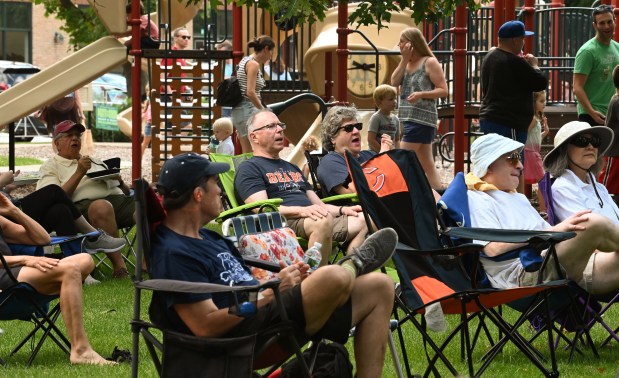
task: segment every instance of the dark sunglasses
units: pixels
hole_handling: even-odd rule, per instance
[[[613,7],[609,5],[605,4],[604,4],[594,8],[592,16],[593,14],[594,18],[595,16],[602,13],[606,13],[613,12]]]
[[[520,153],[518,152],[512,152],[509,156],[505,157],[505,160],[511,165],[515,167],[517,166],[521,159]]]
[[[186,40],[190,40],[191,38],[191,36],[180,36],[178,37]]]
[[[601,139],[598,135],[594,135],[590,137],[586,137],[586,136],[581,135],[570,139],[569,144],[570,142],[570,144],[580,148],[586,148],[590,143],[592,147],[596,148],[600,147],[601,143]]]
[[[344,131],[348,133],[352,132],[355,127],[358,131],[361,131],[363,126],[363,124],[361,123],[356,123],[354,124],[350,124],[343,126],[338,127],[336,130],[336,132],[343,129]]]

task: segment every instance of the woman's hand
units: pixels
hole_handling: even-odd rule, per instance
[[[407,97],[407,101],[412,104],[423,98],[422,95],[423,92],[413,92]]]
[[[592,212],[591,210],[582,210],[567,218],[565,220],[551,228],[552,231],[567,232],[583,231],[587,228],[580,224],[589,220],[588,214]]]
[[[403,61],[408,62],[410,59],[412,55],[413,49],[412,45],[409,41],[402,46],[400,50],[403,60]]]

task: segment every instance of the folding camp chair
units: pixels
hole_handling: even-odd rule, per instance
[[[60,314],[60,304],[56,303],[50,308],[51,302],[58,299],[59,295],[46,295],[38,293],[29,283],[19,282],[12,273],[3,255],[0,254],[1,269],[5,270],[14,284],[0,292],[0,320],[6,321],[11,320],[21,320],[33,322],[34,327],[26,336],[11,352],[11,356],[18,352],[23,346],[32,341],[34,347],[27,362],[27,366],[31,365],[45,341],[49,338],[63,351],[68,354],[70,353],[70,343],[61,330],[55,324]],[[43,256],[43,246],[7,244],[14,255],[24,254]],[[51,245],[55,245],[83,240],[86,236],[97,236],[98,231],[89,234],[69,237],[52,237]],[[35,346],[35,339],[40,330],[42,333]],[[4,361],[0,358],[0,364],[5,365]]]
[[[612,340],[619,342],[619,327],[614,329],[604,321],[602,317],[607,310],[614,304],[619,303],[619,290],[618,292],[603,296],[594,296],[581,294],[584,308],[583,316],[587,318],[587,324],[583,329],[579,330],[575,338],[578,339],[578,336],[582,336],[584,330],[590,329],[597,323],[605,329],[609,334],[600,345],[602,348]],[[555,210],[555,204],[552,191],[552,187],[555,178],[550,175],[547,171],[539,183],[539,187],[547,207],[548,222],[553,225],[560,223]],[[606,303],[603,307],[599,302],[601,301]],[[582,294],[585,291],[580,290]]]
[[[477,287],[476,269],[469,274],[463,266],[466,262],[463,256],[469,256],[473,267],[477,267],[479,254],[482,246],[468,243],[453,247],[450,237],[456,237],[479,240],[497,240],[507,242],[527,242],[539,246],[547,246],[566,238],[573,237],[574,233],[560,233],[507,230],[451,228],[440,230],[437,210],[430,186],[414,152],[403,150],[392,150],[375,156],[361,167],[347,151],[347,161],[368,225],[370,217],[378,228],[391,227],[397,231],[401,243],[396,250],[393,258],[402,286],[402,295],[396,298],[399,307],[406,315],[400,322],[410,321],[421,334],[425,344],[430,346],[433,355],[428,354],[428,366],[425,372],[426,377],[432,372],[439,374],[436,365],[439,359],[451,374],[458,375],[458,371],[443,351],[459,334],[461,343],[462,357],[466,359],[468,376],[480,376],[507,342],[513,343],[546,377],[558,374],[554,350],[550,350],[551,365],[548,369],[542,361],[541,353],[534,348],[519,334],[518,329],[530,313],[546,306],[544,300],[551,289],[566,285],[563,281],[502,290]],[[438,304],[444,314],[460,315],[460,322],[439,346],[426,330],[425,318],[416,319],[430,311],[436,311]],[[497,309],[500,305],[531,296],[530,304],[520,318],[514,323],[510,323],[503,318]],[[481,332],[487,336],[492,347],[479,367],[475,369],[473,354]],[[492,340],[487,324],[495,325],[500,331],[499,340]],[[470,328],[474,319],[480,322],[473,336]],[[406,357],[405,346],[400,330],[400,341],[404,357]],[[408,374],[411,375],[408,359],[404,358]],[[553,339],[549,330],[549,342]]]
[[[182,371],[183,376],[203,376],[207,373],[222,377],[233,377],[252,376],[252,369],[260,369],[284,362],[291,354],[283,352],[282,345],[287,350],[291,348],[304,366],[307,378],[311,375],[302,357],[302,353],[297,341],[293,334],[295,330],[293,325],[286,321],[287,317],[280,299],[277,280],[271,280],[262,285],[233,287],[211,284],[158,279],[142,280],[142,271],[141,264],[136,265],[134,314],[132,322],[133,342],[132,377],[138,377],[139,335],[142,335],[157,370],[160,376],[177,376]],[[222,292],[255,294],[263,288],[272,288],[283,320],[282,325],[260,332],[268,336],[269,341],[258,349],[254,350],[256,335],[239,338],[230,338],[208,339],[186,334],[181,334],[165,329],[165,324],[157,324],[141,319],[140,306],[140,299],[143,290],[191,293],[207,293]],[[134,182],[137,217],[138,243],[137,254],[140,261],[143,254],[148,265],[150,253],[150,233],[156,224],[165,218],[165,213],[153,190],[142,179]],[[164,335],[163,342],[154,335],[153,329],[162,330]],[[151,318],[158,318],[153,310],[157,303],[151,303]],[[213,370],[224,367],[230,370]],[[265,268],[272,264],[265,264],[260,265]]]

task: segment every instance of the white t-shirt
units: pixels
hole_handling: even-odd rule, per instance
[[[596,187],[603,204],[602,208],[591,183],[586,183],[580,180],[569,168],[565,173],[556,179],[552,186],[552,190],[555,214],[561,222],[578,211],[583,210],[592,210],[592,212],[605,216],[619,226],[619,209],[602,183],[595,182]]]
[[[472,227],[506,229],[533,230],[546,230],[551,227],[530,204],[528,200],[522,193],[509,193],[499,190],[494,190],[485,192],[468,190],[468,198]],[[494,288],[511,288],[519,285],[518,278],[523,269],[519,258],[502,261],[497,261],[481,257],[481,262],[491,284]],[[486,245],[488,241],[476,241],[475,243]]]
[[[234,144],[233,144],[231,136],[229,136],[218,144],[215,152],[219,154],[225,154],[234,156],[235,155],[235,151]]]

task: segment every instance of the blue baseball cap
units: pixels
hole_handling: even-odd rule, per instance
[[[505,23],[500,27],[498,33],[498,37],[504,39],[520,37],[525,36],[530,36],[536,34],[533,32],[525,30],[525,25],[520,21],[511,20]]]
[[[157,185],[159,190],[164,196],[168,195],[175,197],[182,195],[188,190],[193,189],[198,181],[204,177],[214,175],[228,171],[231,167],[226,163],[215,163],[196,153],[184,153],[167,160],[163,166],[159,175]]]

